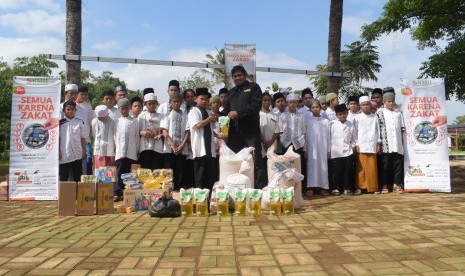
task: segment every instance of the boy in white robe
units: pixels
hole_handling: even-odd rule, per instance
[[[328,188],[329,190],[328,171],[328,160],[330,149],[330,136],[329,131],[330,121],[320,115],[320,102],[317,100],[312,100],[310,109],[311,113],[307,113],[305,118],[306,124],[306,142],[307,174],[307,196],[312,196],[316,191],[325,196],[329,195]]]
[[[137,119],[134,118],[129,115],[130,107],[130,102],[127,98],[123,98],[118,101],[117,105],[121,116],[116,120],[115,137],[115,141],[116,147],[115,156],[117,171],[116,173],[117,181],[114,187],[114,202],[122,201],[123,191],[125,187],[120,175],[131,172],[131,165],[137,162],[138,156],[137,156],[139,145],[139,140]]]
[[[114,138],[115,130],[115,121],[109,116],[108,109],[105,105],[98,105],[95,110],[96,117],[92,120],[92,131],[94,139],[93,153],[94,155],[94,173],[97,174],[98,167],[115,166],[115,142]]]

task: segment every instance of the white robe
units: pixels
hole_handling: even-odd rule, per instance
[[[329,189],[328,172],[328,153],[330,150],[330,122],[328,119],[321,117],[314,117],[309,112],[306,116],[306,138],[307,160],[307,187],[317,187],[325,189]]]

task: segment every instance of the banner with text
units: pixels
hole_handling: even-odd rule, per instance
[[[224,48],[225,62],[225,70],[228,77],[229,87],[233,87],[235,86],[231,75],[231,71],[233,67],[240,64],[244,67],[248,74],[247,78],[249,81],[256,82],[256,48],[255,44],[225,44]]]
[[[9,194],[10,200],[57,200],[58,194],[58,172],[59,164],[58,155],[60,94],[61,86],[61,78],[37,77],[20,77],[16,76],[13,80],[13,87],[11,117],[11,130],[9,176]]]
[[[402,85],[401,92],[403,100],[402,106],[406,129],[406,139],[404,161],[404,169],[405,191],[410,192],[451,192],[449,159],[447,137],[447,125],[445,88],[443,79],[420,79],[418,80],[402,80],[401,85]]]

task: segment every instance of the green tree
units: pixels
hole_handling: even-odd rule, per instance
[[[371,88],[363,86],[363,81],[377,81],[376,73],[379,73],[381,66],[378,62],[379,58],[379,54],[376,47],[367,42],[360,41],[356,41],[348,45],[345,45],[346,49],[341,52],[341,70],[351,73],[351,77],[343,78],[340,83],[339,95],[346,100],[349,96],[370,93]],[[309,77],[312,82],[317,95],[325,95],[327,86],[327,78],[323,76],[318,76],[314,75]],[[325,65],[317,65],[317,70],[324,72],[329,70]]]
[[[196,71],[190,75],[181,79],[178,78],[178,80],[182,89],[194,89],[201,87],[207,88],[210,90],[214,87],[216,86],[217,82],[214,80],[210,79],[199,71]]]
[[[379,38],[383,34],[388,34],[392,32],[409,30],[413,39],[418,41],[418,48],[423,49],[427,47],[431,47],[437,52],[422,64],[420,77],[440,77],[445,79],[446,89],[446,94],[448,98],[455,96],[461,101],[465,101],[465,77],[463,76],[464,66],[462,61],[465,56],[465,41],[464,37],[465,23],[465,1],[461,0],[448,0],[434,1],[412,0],[390,0],[385,4],[383,12],[380,18],[370,24],[362,26],[362,37],[369,41],[373,41]],[[443,50],[437,46],[439,41],[443,42],[447,41],[448,44]]]
[[[214,85],[218,85],[222,84],[226,87],[228,83],[228,77],[225,71],[224,67],[225,63],[225,56],[224,49],[219,50],[218,48],[215,48],[216,52],[214,56],[210,54],[208,54],[207,53],[205,62],[209,64],[222,65],[223,67],[224,68],[203,69],[200,71],[205,74],[206,74],[208,79],[213,79],[214,83]]]
[[[465,124],[465,115],[461,115],[463,116],[457,116],[454,122],[454,124]]]

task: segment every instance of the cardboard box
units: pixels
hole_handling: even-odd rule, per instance
[[[116,182],[116,167],[114,166],[108,166],[104,167],[99,167],[97,173],[99,183],[100,182]]]
[[[7,181],[2,181],[0,184],[0,200],[2,200],[7,201],[8,199],[8,185]]]
[[[114,213],[113,191],[113,187],[115,183],[106,183],[98,182],[97,185],[96,202],[97,214],[110,214]]]
[[[136,211],[143,210],[147,210],[150,205],[155,203],[163,194],[165,190],[161,189],[152,189],[154,190],[146,189],[139,190],[124,190],[124,205],[130,206],[134,206]]]
[[[59,182],[59,186],[58,209],[58,216],[73,216],[75,215],[76,207],[76,199],[77,183],[75,182]]]
[[[93,183],[85,183],[79,182],[77,185],[77,194],[76,215],[94,215],[95,211],[95,184]]]
[[[114,206],[114,213],[130,213],[135,212],[135,208],[134,206],[120,205],[118,206]]]

